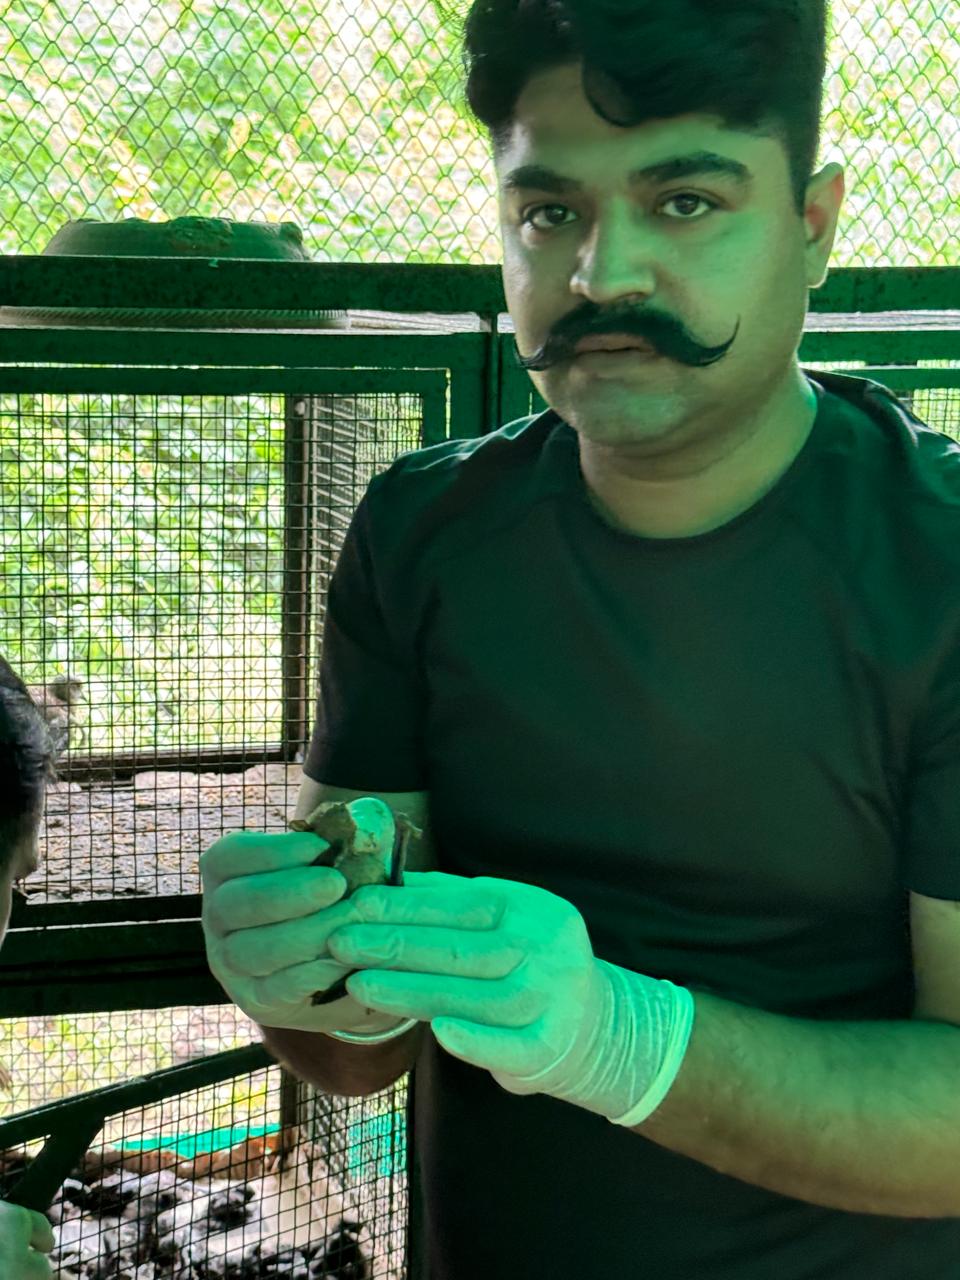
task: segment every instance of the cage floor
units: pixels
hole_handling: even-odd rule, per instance
[[[230,831],[249,830],[277,833],[287,831],[303,776],[301,765],[269,763],[232,774],[142,771],[126,782],[81,784],[63,781],[49,784],[40,840],[40,868],[21,885],[31,901],[44,902],[138,896],[168,896],[200,892],[199,859],[204,850]]]

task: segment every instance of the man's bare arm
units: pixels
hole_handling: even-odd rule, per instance
[[[960,1026],[926,1020],[843,1022],[790,1018],[693,990],[697,1009],[691,1039],[677,1078],[658,1110],[631,1132],[742,1181],[813,1204],[854,1213],[923,1218],[960,1217]]]

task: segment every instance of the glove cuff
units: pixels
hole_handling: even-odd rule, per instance
[[[635,1096],[639,1089],[640,1096],[625,1114],[618,1117],[616,1111],[606,1113],[611,1123],[630,1128],[640,1125],[652,1115],[664,1100],[677,1078],[690,1042],[695,1015],[694,997],[690,991],[667,980],[654,980],[618,967],[615,989],[619,988],[621,1007],[626,1002],[631,1014],[626,1024],[632,1034],[626,1035],[626,1042],[641,1059],[645,1048],[648,1071],[645,1081],[634,1071],[632,1079],[628,1074],[630,1063],[624,1063],[624,1079],[631,1079]],[[648,1069],[651,1063],[655,1066],[652,1075]]]
[[[692,992],[668,981],[651,978],[595,958],[598,977],[595,1012],[587,1020],[588,1030],[548,1072],[520,1080],[524,1093],[541,1092],[593,1112],[620,1126],[634,1127],[648,1118],[664,1099],[679,1073],[691,1036],[695,1010]]]

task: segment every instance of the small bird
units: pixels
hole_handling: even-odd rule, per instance
[[[59,675],[45,685],[26,685],[31,697],[42,713],[47,723],[56,761],[60,758],[69,744],[72,731],[80,726],[73,726],[74,708],[86,700],[83,693],[83,680],[67,675]]]
[[[293,818],[288,827],[296,832],[311,831],[322,839],[327,846],[311,865],[333,867],[347,880],[347,888],[342,900],[346,901],[361,885],[386,884],[402,887],[410,839],[422,839],[423,831],[412,824],[405,813],[394,814],[384,801],[375,797],[365,797],[347,804],[340,802],[323,802],[304,819]],[[315,1006],[331,1003],[348,995],[346,979],[360,970],[354,970],[350,975],[345,975],[326,991],[314,993],[310,1001]]]

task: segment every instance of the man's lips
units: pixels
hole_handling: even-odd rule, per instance
[[[582,340],[575,349],[577,355],[598,351],[605,351],[609,352],[629,350],[636,350],[648,353],[652,351],[650,345],[638,338],[623,334],[596,336]]]

